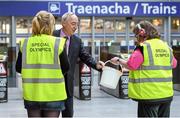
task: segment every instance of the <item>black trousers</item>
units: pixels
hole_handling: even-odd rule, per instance
[[[65,101],[65,110],[62,111],[62,117],[66,117],[70,118],[73,117],[74,110],[73,109],[73,97],[68,97]]]
[[[171,101],[166,101],[168,102],[158,103],[150,103],[138,102],[138,117],[170,117],[170,109]]]

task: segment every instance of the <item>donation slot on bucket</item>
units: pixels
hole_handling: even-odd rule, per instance
[[[118,84],[119,80],[123,73],[122,71],[122,67],[123,66],[119,65],[120,67],[118,71],[117,69],[107,66],[106,65],[108,63],[110,63],[110,60],[109,60],[105,62],[105,66],[104,65],[103,70],[101,78],[100,85],[101,85],[108,88],[112,89],[116,89],[116,88]]]

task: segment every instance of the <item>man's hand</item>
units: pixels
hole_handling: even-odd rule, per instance
[[[105,63],[101,61],[98,61],[96,65],[97,70],[98,69],[102,69],[104,67]]]

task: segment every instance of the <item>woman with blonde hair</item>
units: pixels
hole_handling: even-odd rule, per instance
[[[66,39],[62,38],[57,38],[51,35],[54,29],[55,21],[54,16],[50,13],[46,11],[39,11],[33,19],[32,22],[32,35],[28,39],[24,39],[20,41],[20,49],[17,60],[16,65],[16,71],[22,74],[23,92],[24,105],[27,110],[28,117],[59,117],[61,111],[65,109],[64,100],[67,98],[65,89],[64,76],[69,68],[69,64],[66,52],[64,48],[65,46]]]
[[[128,60],[128,61],[115,57],[111,59],[112,63],[120,64],[129,69],[130,70],[129,75],[128,92],[128,96],[133,100],[138,102],[138,117],[169,117],[170,115],[170,105],[173,98],[173,93],[172,72],[172,68],[176,68],[177,62],[173,55],[172,50],[164,41],[160,40],[160,34],[157,30],[150,22],[146,21],[142,21],[136,25],[133,31],[135,35],[137,42],[137,46],[132,54]]]

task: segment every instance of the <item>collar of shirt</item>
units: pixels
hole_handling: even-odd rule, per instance
[[[66,36],[64,32],[61,30],[60,29],[61,33],[60,31],[60,37],[68,37],[69,42],[70,40],[70,36]]]

